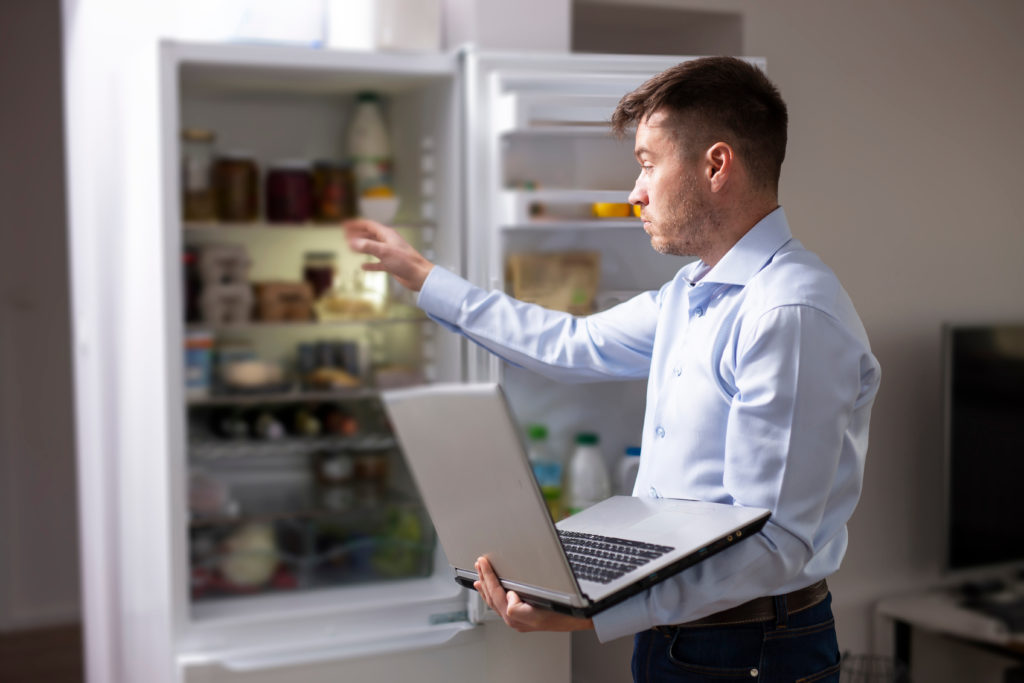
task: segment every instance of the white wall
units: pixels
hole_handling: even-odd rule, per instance
[[[874,409],[864,495],[850,526],[851,543],[844,566],[831,581],[842,647],[861,652],[871,649],[871,607],[878,598],[940,582],[941,551],[940,324],[948,320],[1024,319],[1024,229],[1018,207],[1024,179],[1024,133],[1020,130],[1024,102],[1024,5],[1014,0],[928,0],[832,2],[797,0],[621,0],[613,4],[738,13],[742,17],[744,53],[763,57],[791,110],[790,140],[780,196],[796,236],[836,271],[859,309],[882,367],[882,386]],[[635,32],[641,45],[645,37],[639,27],[623,26],[622,31]]]

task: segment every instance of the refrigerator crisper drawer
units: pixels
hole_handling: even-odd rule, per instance
[[[347,506],[336,510],[303,510],[248,520],[222,519],[195,520],[190,527],[191,564],[191,594],[194,601],[249,596],[263,593],[318,589],[429,576],[433,569],[434,536],[430,523],[421,507],[412,503],[391,502],[383,504]],[[351,494],[328,488],[322,495],[346,498]]]

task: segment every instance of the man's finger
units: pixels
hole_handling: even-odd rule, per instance
[[[349,241],[350,247],[355,251],[362,254],[370,255],[379,259],[385,250],[385,245],[381,242],[365,238],[356,238]]]
[[[506,603],[505,590],[500,584],[497,577],[488,561],[484,558],[479,558],[475,564],[483,588],[482,594],[486,596],[486,600],[491,608],[504,618],[506,617],[506,611],[505,607]]]

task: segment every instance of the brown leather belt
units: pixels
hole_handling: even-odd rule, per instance
[[[776,618],[775,597],[761,597],[697,620],[672,626],[667,628],[683,628],[688,627],[748,623],[772,620]],[[785,595],[788,614],[793,614],[809,608],[819,603],[826,597],[828,590],[827,582],[823,579],[816,583]]]

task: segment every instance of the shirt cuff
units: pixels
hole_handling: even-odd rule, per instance
[[[635,634],[647,630],[652,626],[646,606],[649,591],[645,591],[593,616],[592,619],[597,637],[600,642],[605,643],[618,638]]]
[[[473,288],[472,284],[443,267],[435,265],[428,274],[417,297],[417,304],[423,311],[432,316],[448,322],[457,322],[461,307],[468,294]]]

